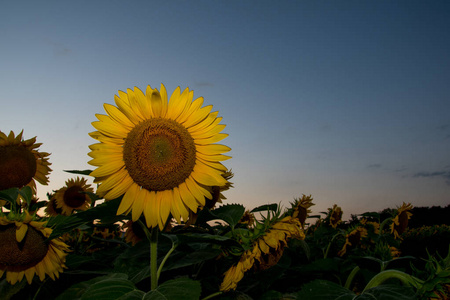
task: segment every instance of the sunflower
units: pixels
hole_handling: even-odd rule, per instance
[[[219,122],[223,119],[217,116],[219,112],[211,112],[212,106],[202,107],[203,98],[198,98],[193,101],[193,92],[186,88],[181,94],[179,86],[172,94],[169,101],[165,87],[161,84],[161,91],[147,87],[145,94],[137,88],[126,92],[119,91],[115,98],[117,107],[109,104],[104,105],[107,115],[96,114],[99,121],[91,123],[97,130],[89,135],[100,142],[90,146],[91,151],[89,155],[93,158],[89,163],[98,168],[90,174],[95,177],[94,183],[99,183],[97,193],[107,201],[123,196],[117,214],[132,213],[132,220],[136,221],[143,213],[148,227],[158,227],[162,230],[170,214],[180,223],[182,219],[187,221],[190,211],[196,212],[198,208],[205,205],[205,199],[213,199],[209,186],[226,186],[227,180],[221,175],[227,171],[221,162],[231,157],[222,154],[231,150],[228,146],[215,144],[229,135],[220,132],[226,127]]]
[[[347,248],[353,247],[353,248],[357,246],[363,238],[368,236],[368,232],[366,231],[368,230],[363,227],[359,226],[358,227],[349,232],[346,236],[346,240],[345,243],[343,247],[338,253],[339,256],[343,256],[347,251]]]
[[[311,195],[307,196],[303,194],[301,198],[294,199],[294,203],[291,203],[292,207],[292,215],[293,217],[298,219],[302,225],[302,228],[304,228],[305,222],[308,216],[311,212],[310,207],[316,204],[312,203],[313,197],[312,199]]]
[[[127,243],[131,243],[133,246],[142,240],[146,238],[145,232],[141,226],[138,222],[134,222],[130,220],[125,224],[123,225],[123,229],[126,229],[125,234],[125,240]]]
[[[409,203],[407,204],[403,203],[401,207],[399,207],[397,211],[397,215],[395,217],[392,221],[393,221],[390,226],[391,230],[391,234],[392,232],[394,234],[394,238],[401,238],[400,236],[407,228],[409,220],[413,214],[409,211],[414,207]]]
[[[28,185],[35,191],[36,190],[35,181],[36,179],[40,184],[47,185],[48,183],[48,175],[51,170],[49,166],[48,158],[49,154],[44,152],[38,152],[37,149],[42,144],[36,143],[36,137],[24,141],[22,138],[23,131],[16,136],[12,130],[8,136],[0,131],[0,190],[3,190],[16,187],[17,188],[21,188]]]
[[[224,275],[224,279],[220,287],[220,291],[227,291],[236,289],[238,283],[243,277],[245,272],[251,269],[252,267],[258,270],[264,270],[276,265],[281,257],[289,239],[293,238],[300,239],[304,239],[305,235],[303,231],[299,220],[291,216],[287,216],[282,219],[274,223],[263,235],[256,239],[253,244],[253,248],[245,251],[241,256],[239,262],[226,271]]]
[[[71,215],[74,210],[86,210],[90,207],[91,199],[87,193],[93,193],[94,191],[88,183],[87,185],[87,179],[77,177],[76,179],[70,179],[66,181],[65,186],[56,191],[54,198],[56,203],[56,208],[62,210],[61,214],[66,215]]]
[[[44,211],[47,216],[54,216],[61,215],[62,213],[62,209],[57,207],[55,194],[54,194],[50,196],[50,200],[48,201]]]
[[[42,282],[45,278],[46,274],[54,280],[59,277],[59,273],[65,268],[65,260],[68,250],[68,246],[59,239],[46,240],[51,235],[52,229],[45,227],[45,222],[41,222],[33,221],[30,215],[27,212],[21,220],[11,220],[4,216],[0,216],[0,247],[0,278],[6,272],[6,280],[12,285],[23,280],[24,275],[30,285],[35,274],[37,274]]]
[[[330,225],[334,228],[336,228],[342,221],[342,215],[343,213],[341,208],[335,204],[334,204],[332,209],[329,209],[330,213],[329,212],[330,220],[329,218]]]

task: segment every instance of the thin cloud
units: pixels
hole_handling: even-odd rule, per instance
[[[449,186],[450,184],[450,171],[435,171],[433,172],[419,172],[414,174],[413,177],[418,178],[418,177],[431,178],[441,178],[445,179],[446,182]]]
[[[382,164],[376,163],[375,164],[371,164],[367,166],[367,168],[374,169],[378,169],[382,167]]]
[[[55,55],[56,56],[64,56],[69,55],[72,51],[71,49],[60,43],[55,42],[47,38],[44,39],[45,42],[53,47],[53,52]]]

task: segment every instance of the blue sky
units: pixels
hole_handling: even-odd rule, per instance
[[[62,170],[89,168],[88,145],[95,143],[89,136],[96,113],[104,113],[103,103],[113,103],[114,94],[127,88],[165,85],[170,94],[178,86],[192,88],[196,97],[204,96],[206,105],[212,104],[227,125],[225,132],[231,135],[222,142],[230,147],[233,158],[225,163],[235,173],[234,188],[226,193],[229,203],[242,203],[249,209],[262,204],[281,202],[285,207],[296,197],[312,194],[315,204],[313,213],[324,211],[335,203],[342,207],[345,216],[399,206],[405,201],[417,206],[448,205],[450,200],[450,3],[446,1],[40,1],[4,1],[0,13],[0,129],[4,132],[24,130],[24,138],[37,137],[41,151],[51,152],[52,171],[49,186],[38,185],[38,194],[43,200],[47,191],[60,188],[72,176]]]

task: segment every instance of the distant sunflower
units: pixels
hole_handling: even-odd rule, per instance
[[[48,201],[44,211],[47,216],[55,216],[60,215],[62,214],[62,210],[61,208],[57,208],[56,199],[55,195],[53,194],[50,198],[50,200]]]
[[[363,227],[360,226],[352,230],[346,235],[346,239],[345,243],[343,247],[338,253],[339,256],[343,256],[347,251],[350,247],[354,248],[359,244],[362,239],[363,238],[368,236],[368,234],[367,230]]]
[[[331,226],[334,228],[336,228],[342,221],[342,215],[343,213],[341,207],[340,207],[335,204],[334,204],[332,209],[329,209],[330,211],[329,215],[330,217],[329,221]]]
[[[312,199],[311,195],[307,196],[303,194],[301,198],[295,199],[294,198],[294,203],[292,203],[292,217],[297,218],[300,222],[302,224],[302,228],[304,228],[305,222],[308,216],[311,212],[310,207],[316,204],[312,203],[313,197]]]
[[[264,270],[276,265],[281,257],[289,239],[293,238],[300,239],[304,239],[305,235],[302,229],[299,220],[290,216],[287,216],[276,222],[261,236],[254,242],[253,248],[246,251],[241,255],[239,262],[225,272],[223,281],[220,287],[220,291],[227,291],[236,289],[238,283],[243,277],[245,272],[251,269],[252,267],[258,270]]]
[[[226,127],[219,122],[223,119],[215,112],[211,112],[212,106],[202,107],[203,97],[192,101],[194,93],[187,88],[181,94],[179,86],[172,94],[169,101],[165,87],[161,84],[161,91],[147,87],[145,94],[137,88],[133,90],[128,89],[127,93],[120,91],[114,99],[117,107],[109,104],[104,105],[107,115],[96,115],[99,120],[91,124],[98,130],[89,135],[101,143],[91,145],[89,155],[93,158],[89,163],[97,167],[91,174],[99,185],[97,193],[106,200],[114,199],[123,195],[117,214],[132,212],[132,221],[136,221],[144,213],[148,228],[158,226],[162,230],[170,214],[179,222],[189,219],[189,211],[196,212],[199,206],[205,206],[205,199],[213,199],[209,186],[226,186],[227,180],[221,175],[228,170],[220,163],[230,157],[222,154],[231,150],[227,146],[215,144],[229,135],[220,132]]]
[[[138,222],[134,222],[130,220],[125,224],[124,223],[123,228],[126,229],[125,234],[125,240],[127,243],[131,243],[133,246],[142,240],[146,238],[145,232],[141,226]]]
[[[37,149],[42,143],[36,143],[36,137],[24,141],[22,138],[23,131],[16,136],[12,130],[8,136],[0,131],[0,190],[3,190],[16,187],[17,188],[21,188],[28,185],[35,191],[36,190],[35,181],[36,179],[40,184],[47,185],[48,183],[48,175],[51,170],[49,166],[48,158],[49,154],[45,152],[38,152]]]
[[[391,230],[391,234],[392,232],[394,234],[394,238],[401,238],[400,236],[407,228],[409,220],[413,214],[409,211],[414,207],[409,203],[407,204],[403,203],[401,207],[399,207],[397,211],[397,215],[395,217],[392,221],[393,221],[390,226]]]
[[[31,215],[27,214],[22,220],[10,220],[6,217],[0,216],[0,254],[0,278],[6,273],[6,280],[13,285],[22,280],[24,275],[30,285],[35,274],[37,274],[42,282],[46,274],[54,280],[59,277],[59,273],[65,268],[65,259],[68,251],[68,246],[59,239],[46,240],[51,235],[52,229],[45,227],[45,222],[41,222],[33,221]]]
[[[93,193],[94,191],[92,187],[87,183],[87,179],[78,177],[75,179],[70,179],[66,181],[65,186],[59,189],[55,194],[56,208],[62,210],[62,215],[71,215],[74,210],[86,210],[89,208],[92,201],[87,192]]]

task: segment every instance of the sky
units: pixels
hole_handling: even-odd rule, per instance
[[[314,197],[313,215],[324,211],[336,204],[342,208],[346,219],[349,215],[398,207],[405,201],[417,206],[446,206],[450,203],[450,2],[446,1],[69,1],[58,1],[2,1],[0,14],[0,130],[8,134],[11,129],[17,134],[22,130],[26,139],[36,136],[40,151],[49,152],[52,171],[49,186],[37,185],[39,199],[46,199],[46,193],[63,187],[66,180],[75,177],[63,170],[95,169],[89,165],[88,146],[97,142],[87,134],[95,130],[91,125],[97,113],[104,114],[103,103],[114,104],[114,95],[128,88],[165,85],[169,94],[177,87],[194,89],[194,97],[204,97],[206,105],[212,105],[227,126],[223,132],[230,134],[222,143],[232,148],[230,154],[233,158],[223,163],[234,172],[234,188],[225,193],[227,203],[241,203],[248,209],[270,203],[279,203],[284,207],[303,194]]]

